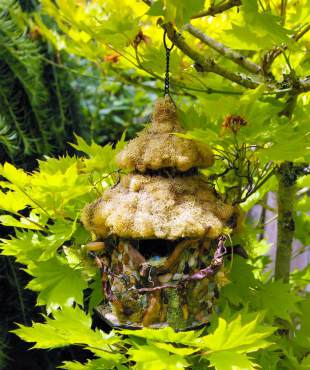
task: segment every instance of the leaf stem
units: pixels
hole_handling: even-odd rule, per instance
[[[23,321],[26,326],[27,324],[26,315],[25,311],[25,307],[22,293],[18,279],[16,274],[15,267],[12,262],[10,258],[8,257],[7,259],[9,267],[12,273],[13,278],[17,292],[19,302],[20,306],[20,309],[22,316]]]

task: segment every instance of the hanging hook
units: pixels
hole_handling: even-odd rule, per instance
[[[170,96],[169,91],[170,82],[169,77],[170,58],[170,53],[174,46],[174,43],[169,47],[168,48],[166,40],[167,36],[167,30],[165,29],[163,37],[163,41],[166,53],[166,68],[164,84],[164,97],[166,96]]]
[[[171,46],[170,47],[170,49],[167,45],[167,40],[166,42],[167,36],[167,29],[164,30],[163,41],[165,49],[165,50],[170,52],[173,48],[174,47],[174,43],[173,42]]]

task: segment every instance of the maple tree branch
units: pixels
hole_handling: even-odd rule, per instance
[[[293,39],[296,41],[297,41],[307,33],[310,29],[310,23],[308,24],[306,24],[304,28],[301,31],[297,32],[293,35]]]
[[[207,16],[214,16],[217,14],[221,13],[234,7],[242,5],[241,4],[241,0],[228,0],[228,1],[222,4],[220,4],[216,6],[211,5],[208,9],[202,11],[192,16],[191,19],[195,19]],[[149,1],[151,0],[146,0]]]
[[[204,56],[199,53],[192,48],[189,44],[187,44],[184,38],[181,34],[177,33],[172,24],[169,23],[162,26],[167,30],[167,35],[172,42],[185,54],[192,59],[195,63],[194,67],[200,72],[211,72],[219,75],[242,86],[247,88],[254,89],[259,86],[260,82],[254,81],[252,77],[248,76],[235,72],[230,71],[222,67],[218,64],[212,59]]]
[[[296,87],[295,90],[297,93],[301,93],[310,91],[310,76],[307,76],[307,77],[299,79]]]
[[[277,46],[268,51],[263,58],[263,62],[262,64],[263,70],[265,75],[267,75],[270,68],[272,64],[277,57],[283,53],[283,51],[287,50],[288,46],[287,45],[283,45],[281,46]],[[295,33],[292,37],[292,39],[296,42],[306,34],[310,29],[310,23],[305,25],[303,29]]]
[[[215,94],[234,95],[242,95],[243,91],[234,91],[224,90],[214,89],[210,87],[206,87],[202,89],[188,86],[180,83],[175,80],[176,79],[171,79],[171,80],[170,84],[173,89],[173,94],[175,94],[174,89],[175,87],[178,88],[189,90],[189,91],[200,92],[208,94]],[[152,76],[156,79],[164,81],[164,78],[155,73],[151,70],[150,69],[145,67],[141,61],[138,52],[137,48],[136,51],[136,58],[138,67],[146,72]],[[193,94],[192,97],[196,97]],[[191,96],[190,93],[189,96]]]
[[[261,66],[253,62],[238,52],[226,46],[220,42],[215,40],[197,28],[190,24],[188,24],[183,28],[187,31],[192,35],[197,38],[202,42],[218,52],[225,57],[231,60],[235,63],[239,65],[250,72],[256,74],[261,72],[262,70]]]
[[[214,73],[239,85],[250,89],[254,89],[264,82],[260,79],[255,79],[255,76],[246,75],[228,70],[219,65],[211,58],[204,56],[190,46],[181,34],[177,32],[171,23],[164,24],[162,19],[160,19],[162,28],[166,29],[168,38],[187,56],[193,60],[195,69],[199,72],[207,72]],[[291,86],[287,89],[282,89],[278,90],[274,84],[269,84],[268,86],[270,90],[269,93],[286,92],[292,91],[297,94],[310,91],[310,77],[307,76],[298,80]],[[259,69],[252,61],[246,60],[242,65],[257,71],[262,71],[267,76],[267,70],[277,54],[283,52],[283,48],[277,47],[266,54],[262,65],[262,69]],[[233,50],[218,42],[217,48],[223,52],[220,53],[226,56],[230,56],[231,60],[236,59],[239,53],[232,55]],[[241,5],[241,0],[233,0],[218,6],[216,12],[220,12],[229,9],[229,7]],[[294,34],[293,39],[297,41],[310,30],[310,24],[307,24],[302,30]],[[143,0],[146,4],[151,5],[153,4],[153,0]],[[215,15],[209,9],[204,15]],[[193,29],[191,25],[185,25],[185,29]],[[268,53],[274,54],[276,55],[266,59]],[[215,51],[215,45],[216,41],[212,40]],[[199,33],[204,35],[202,31],[196,29]],[[243,57],[240,53],[239,57]],[[255,73],[257,76],[258,72]]]

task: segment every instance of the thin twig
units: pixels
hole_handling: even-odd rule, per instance
[[[264,73],[267,75],[270,68],[275,59],[288,48],[288,45],[280,45],[282,46],[277,46],[273,48],[266,53],[263,58],[263,62],[262,64]],[[304,28],[299,31],[295,32],[292,38],[295,42],[299,41],[310,29],[310,23],[307,23],[304,27]]]
[[[241,4],[241,0],[227,0],[229,1],[223,3],[216,6],[212,6],[212,5],[206,10],[204,10],[192,16],[191,15],[191,19],[195,19],[207,16],[214,16],[230,9],[234,7],[242,5]],[[150,0],[146,0],[145,2],[148,1]]]
[[[8,264],[12,273],[13,278],[17,292],[21,312],[23,321],[25,325],[27,325],[26,314],[25,308],[24,301],[20,285],[16,274],[15,267],[10,258],[9,257],[7,258]]]

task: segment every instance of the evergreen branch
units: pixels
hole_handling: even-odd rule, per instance
[[[30,144],[30,140],[29,138],[22,128],[15,112],[18,108],[15,103],[15,101],[11,103],[8,99],[8,95],[2,85],[0,83],[0,100],[2,109],[1,113],[6,115],[6,117],[8,117],[10,122],[12,122],[12,126],[14,125],[16,131],[18,135],[18,139],[17,139],[19,143],[22,142],[24,152],[28,154],[29,154],[31,145]],[[5,82],[5,79],[4,81],[1,82]]]
[[[218,52],[225,57],[231,60],[235,63],[239,65],[248,71],[256,74],[261,72],[262,68],[257,64],[246,58],[246,57],[221,43],[215,40],[192,25],[188,24],[183,28],[187,31],[192,35],[197,38],[202,42]]]
[[[14,153],[16,153],[18,149],[16,137],[17,137],[16,133],[12,129],[9,124],[7,124],[5,117],[0,115],[0,144],[7,153],[9,158],[12,159],[14,158]]]

